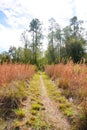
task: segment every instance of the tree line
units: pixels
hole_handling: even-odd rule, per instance
[[[86,37],[85,39],[86,34],[86,30],[83,26],[84,21],[80,20],[75,16],[74,17],[70,19],[69,23],[70,24],[63,28],[61,28],[61,27],[56,21],[54,18],[49,19],[48,35],[46,36],[48,40],[48,43],[44,43],[43,44],[44,38],[42,24],[38,18],[32,19],[32,20],[29,24],[29,28],[22,33],[21,35],[21,39],[24,45],[24,47],[21,47],[17,48],[13,46],[9,48],[8,52],[4,52],[0,54],[0,61],[1,63],[5,62],[22,63],[29,63],[34,64],[39,67],[39,68],[45,64],[54,64],[58,63],[62,61],[66,63],[69,59],[72,59],[74,63],[80,62],[82,58],[83,59],[86,59],[87,56],[86,51]],[[42,45],[44,44],[44,46],[47,44],[47,50],[43,53]]]

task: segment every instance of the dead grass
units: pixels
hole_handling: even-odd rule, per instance
[[[62,94],[66,96],[66,98],[70,99],[71,98],[72,98],[72,102],[78,107],[76,108],[81,108],[78,111],[77,117],[78,117],[77,121],[74,122],[77,122],[76,125],[77,126],[79,127],[76,127],[76,130],[78,129],[85,130],[87,127],[85,127],[85,125],[87,126],[87,113],[86,115],[87,111],[87,68],[86,64],[75,64],[71,61],[66,64],[65,65],[61,63],[56,65],[48,66],[50,65],[46,66],[45,70],[47,74],[51,77],[51,79],[55,81],[56,84],[57,82],[57,86],[61,88],[62,92]],[[80,117],[82,116],[83,118],[84,116],[84,119]],[[78,114],[81,113],[81,116]],[[81,120],[83,119],[84,121]],[[75,118],[76,120],[76,117]],[[75,126],[75,123],[74,124]]]
[[[22,80],[31,78],[35,72],[35,69],[33,65],[25,64],[4,64],[0,65],[0,86],[5,85],[3,84],[10,83],[11,81],[18,80]]]

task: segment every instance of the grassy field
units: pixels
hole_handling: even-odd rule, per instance
[[[6,64],[0,65],[0,118],[0,130],[86,130],[87,128],[87,75],[87,66],[84,64],[74,64],[70,62],[66,64],[67,65],[62,64],[46,66],[45,71],[46,72],[39,72],[35,73],[35,69],[34,66],[30,65],[14,64]],[[65,124],[64,126],[62,125]]]
[[[47,66],[46,66],[45,70],[47,74],[53,81],[60,90],[61,90],[62,94],[63,95],[74,105],[72,106],[76,106],[77,109],[76,110],[77,115],[74,117],[72,118],[74,119],[72,124],[74,124],[74,126],[76,121],[76,128],[78,130],[86,130],[87,128],[87,66],[84,64],[73,64],[72,62],[68,62],[68,63],[64,65],[64,64],[60,63],[62,64]],[[63,107],[62,105],[61,107]],[[65,108],[65,105],[64,106]]]

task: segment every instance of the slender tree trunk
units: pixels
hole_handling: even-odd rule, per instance
[[[36,33],[35,46],[35,62],[37,65],[37,45],[38,47],[37,38],[37,31],[36,29]]]
[[[34,40],[35,42],[34,37],[34,30],[33,32],[33,65],[34,63],[34,59],[35,61],[34,54],[35,50],[34,45]]]

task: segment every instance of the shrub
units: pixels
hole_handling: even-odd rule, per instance
[[[28,94],[26,88],[25,89],[25,84],[24,83],[20,81],[21,82],[17,83],[16,82],[11,84],[9,87],[3,87],[0,91],[0,107],[3,112],[2,113],[5,118],[6,118],[6,117],[11,115],[12,116],[13,111],[11,110],[16,109],[17,109],[22,106],[23,106],[23,105],[22,101],[26,98],[24,97],[27,97]]]
[[[3,86],[3,84],[9,83],[14,80],[18,80],[27,79],[32,78],[30,77],[34,74],[35,70],[34,66],[33,65],[25,64],[27,65],[23,64],[4,64],[0,65],[0,86]]]
[[[83,104],[81,106],[81,110],[76,110],[78,111],[77,114],[78,112],[77,118],[75,115],[76,122],[75,120],[76,124],[76,130],[86,130],[87,128],[87,65],[83,63],[84,64],[75,64],[71,61],[68,62],[68,63],[64,65],[65,64],[60,63],[60,64],[49,66],[51,65],[46,66],[45,71],[48,75],[49,76],[54,80],[58,87],[62,88],[62,94],[66,96],[67,98],[72,97],[73,97],[73,103],[75,103],[77,105]],[[68,112],[68,116],[69,115],[73,113],[71,111],[65,111],[65,115]],[[65,110],[64,107],[66,107],[62,104],[60,104],[60,108]],[[61,103],[61,100],[60,101]]]
[[[75,130],[86,130],[87,128],[87,113],[85,115],[84,110],[80,110],[79,114],[77,115],[75,119],[75,125],[76,123],[75,128]],[[85,111],[87,112],[87,110]]]
[[[69,87],[69,81],[66,79],[60,78],[59,81],[59,85],[58,86],[59,88],[68,89]]]

